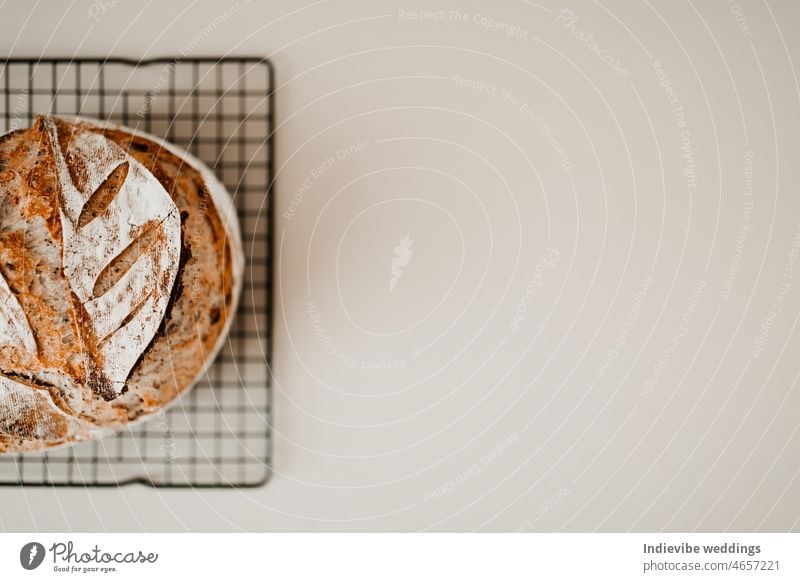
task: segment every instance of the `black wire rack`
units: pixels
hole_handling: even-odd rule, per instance
[[[0,134],[30,126],[37,114],[78,115],[119,123],[163,138],[191,152],[214,171],[235,199],[247,261],[240,305],[227,342],[204,379],[164,411],[107,439],[60,448],[46,453],[0,454],[0,486],[113,486],[137,482],[157,487],[243,487],[263,485],[269,479],[271,462],[271,402],[270,379],[271,331],[271,264],[273,156],[273,74],[269,62],[262,58],[231,58],[167,58],[139,62],[121,59],[8,59],[0,63]]]

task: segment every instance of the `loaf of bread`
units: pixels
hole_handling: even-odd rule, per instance
[[[200,378],[221,347],[234,316],[243,270],[241,239],[230,196],[203,163],[157,138],[126,128],[84,119],[39,117],[31,128],[0,135],[0,452],[40,450],[80,440],[98,438],[163,409]]]

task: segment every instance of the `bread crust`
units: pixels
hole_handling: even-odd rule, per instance
[[[87,340],[94,323],[64,274],[64,233],[59,215],[61,186],[58,179],[57,152],[48,133],[47,118],[39,118],[30,129],[0,136],[0,273],[24,312],[37,345],[36,353],[11,345],[0,345],[0,452],[39,450],[71,442],[99,437],[162,410],[193,384],[213,359],[232,321],[241,284],[242,257],[238,229],[229,227],[236,216],[221,216],[215,201],[221,198],[220,186],[208,179],[209,171],[153,137],[123,128],[85,120],[54,119],[61,151],[66,153],[80,136],[93,133],[114,144],[152,175],[168,194],[180,217],[180,259],[158,329],[139,355],[120,389],[109,391],[97,375],[98,346]],[[71,179],[79,191],[90,178],[80,159],[66,155]],[[110,175],[102,187],[113,193],[124,179],[124,172]],[[98,201],[92,212],[103,213],[103,196],[95,196]]]

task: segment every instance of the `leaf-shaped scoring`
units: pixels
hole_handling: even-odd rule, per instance
[[[57,123],[53,118],[46,118],[44,122],[51,140],[60,190],[60,213],[63,242],[63,270],[71,288],[82,304],[92,323],[96,350],[99,354],[102,377],[110,383],[113,394],[105,395],[108,399],[120,393],[132,368],[155,334],[163,319],[178,270],[180,251],[180,217],[176,206],[160,182],[143,166],[116,144],[99,134],[79,128],[73,133],[65,155],[59,144]],[[87,220],[81,213],[95,194],[115,171],[126,164],[129,170],[113,200],[104,200],[97,216]],[[120,263],[112,286],[98,285],[98,279],[118,258]],[[68,160],[81,169],[84,185],[80,190],[72,180]],[[145,249],[135,243],[144,236],[149,236]]]
[[[34,336],[21,306],[9,287],[7,282],[0,272],[0,345],[10,345],[22,348],[33,354],[37,354],[37,348]]]

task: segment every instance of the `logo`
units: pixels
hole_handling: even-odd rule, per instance
[[[391,267],[390,292],[393,292],[403,273],[403,268],[408,265],[413,255],[411,248],[414,241],[410,239],[410,235],[405,235],[400,241],[398,246],[393,247],[394,258],[392,258]]]
[[[26,570],[33,570],[39,567],[42,563],[45,557],[46,552],[44,546],[37,542],[30,542],[23,546],[20,552],[20,562],[22,567]]]

